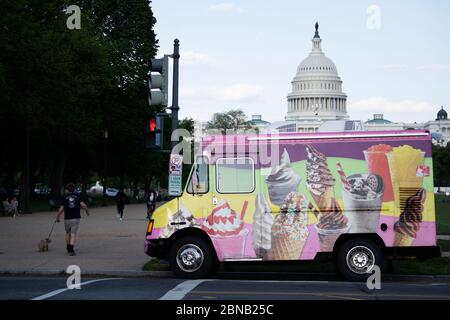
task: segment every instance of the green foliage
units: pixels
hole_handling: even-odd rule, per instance
[[[207,123],[207,129],[216,129],[220,130],[224,134],[228,131],[233,131],[235,132],[241,130],[248,130],[252,129],[252,125],[250,121],[247,120],[247,117],[243,111],[239,109],[231,110],[227,112],[223,113],[214,113],[212,120]]]
[[[447,144],[445,147],[437,145],[433,145],[433,151],[432,149],[433,157],[434,181],[435,187],[446,187],[450,186],[450,144]]]
[[[2,11],[0,18],[0,113],[0,187],[16,188],[20,180],[25,154],[25,132],[27,127],[30,131],[32,181],[47,182],[55,190],[59,190],[59,186],[68,181],[81,182],[96,174],[103,175],[104,147],[106,142],[108,175],[120,177],[121,182],[146,183],[153,178],[162,179],[161,162],[163,157],[144,149],[144,123],[149,111],[147,99],[147,61],[157,54],[158,44],[154,31],[155,20],[149,0],[120,1],[98,0],[86,0],[77,2],[81,9],[81,30],[69,30],[66,26],[67,15],[64,10],[71,2],[60,0],[22,0],[12,1],[0,0]],[[109,133],[107,141],[102,137],[105,130]]]

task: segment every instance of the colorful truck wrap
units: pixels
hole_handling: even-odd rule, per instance
[[[429,247],[433,252],[430,256],[437,256],[435,214],[433,184],[433,167],[431,149],[431,136],[427,131],[404,131],[298,134],[222,136],[210,136],[203,139],[183,195],[163,205],[155,211],[145,242],[147,254],[157,256],[167,256],[170,249],[168,243],[179,231],[196,229],[209,239],[218,261],[237,260],[312,260],[320,253],[336,253],[336,242],[344,236],[348,239],[367,236],[381,248],[415,247],[423,249]]]

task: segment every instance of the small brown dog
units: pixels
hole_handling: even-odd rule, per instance
[[[38,251],[41,252],[47,252],[48,250],[48,245],[51,241],[51,240],[47,238],[47,239],[40,240],[38,244]]]

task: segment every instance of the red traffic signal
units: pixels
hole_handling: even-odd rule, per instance
[[[156,130],[157,125],[156,118],[153,118],[153,117],[149,119],[148,124],[148,132],[155,132]]]

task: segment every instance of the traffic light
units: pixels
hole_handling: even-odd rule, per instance
[[[163,145],[163,136],[164,120],[162,114],[158,114],[149,118],[148,119],[146,125],[146,147],[150,149],[161,149]]]
[[[167,107],[168,103],[168,56],[164,56],[164,58],[155,59],[151,59],[149,63],[149,67],[148,82],[149,88],[148,101],[150,106],[154,106],[158,105]]]

